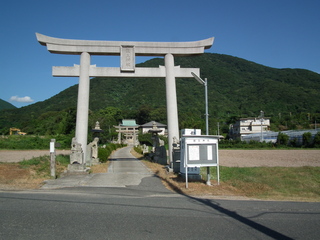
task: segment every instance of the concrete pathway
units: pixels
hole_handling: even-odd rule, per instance
[[[137,159],[130,154],[131,146],[117,150],[111,157],[110,164],[107,173],[86,174],[76,175],[69,175],[58,179],[52,180],[48,180],[45,185],[42,186],[42,189],[53,189],[69,187],[119,187],[136,186],[141,183],[143,178],[151,177],[155,175],[143,164]]]

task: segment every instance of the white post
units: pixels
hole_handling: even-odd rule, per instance
[[[90,56],[88,52],[83,52],[80,57],[80,74],[79,81],[78,96],[77,109],[76,132],[76,141],[81,144],[83,152],[83,156],[81,164],[85,164],[86,151],[87,145],[88,123],[89,98],[90,82],[89,74],[90,64]]]
[[[52,177],[53,177],[57,176],[55,175],[56,169],[56,161],[55,144],[56,139],[55,141],[55,139],[51,139],[50,146],[50,172]]]
[[[177,104],[176,89],[176,85],[174,71],[174,59],[173,55],[169,53],[165,55],[166,80],[166,102],[167,108],[168,138],[170,166],[171,167],[173,167],[173,155],[172,157],[173,151],[173,140],[174,136],[178,141],[179,139],[179,134],[178,115]]]

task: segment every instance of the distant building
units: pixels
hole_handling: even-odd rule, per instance
[[[146,123],[142,125],[140,125],[140,127],[142,134],[149,133],[147,132],[153,128],[153,122],[155,121],[151,121],[151,122]],[[161,123],[157,122],[155,122],[158,129],[162,130],[160,133],[159,131],[159,135],[167,135],[166,126],[167,128],[167,126]]]
[[[135,120],[133,119],[123,119],[121,124],[117,125],[119,126],[113,126],[116,128],[116,132],[118,132],[118,143],[122,143],[130,145],[135,145],[135,146],[139,144],[138,139],[138,131],[139,125],[137,125]],[[122,134],[124,137],[123,141],[122,139]]]
[[[230,132],[229,134],[232,139],[239,139],[243,140],[243,136],[246,136],[252,134],[257,134],[262,132],[266,132],[270,130],[270,118],[264,117],[266,118],[260,119],[262,118],[240,118],[235,124],[230,126]]]

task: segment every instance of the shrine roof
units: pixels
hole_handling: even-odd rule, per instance
[[[135,123],[137,122],[133,119],[123,119],[122,122],[121,126],[139,126]]]

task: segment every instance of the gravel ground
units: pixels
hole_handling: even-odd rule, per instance
[[[219,161],[221,166],[226,166],[233,167],[231,166],[244,167],[271,166],[290,167],[313,166],[320,166],[320,150],[219,150]],[[23,160],[27,160],[36,157],[46,155],[50,155],[49,150],[0,150],[0,162],[18,162]],[[55,154],[70,154],[70,150],[58,150]]]

